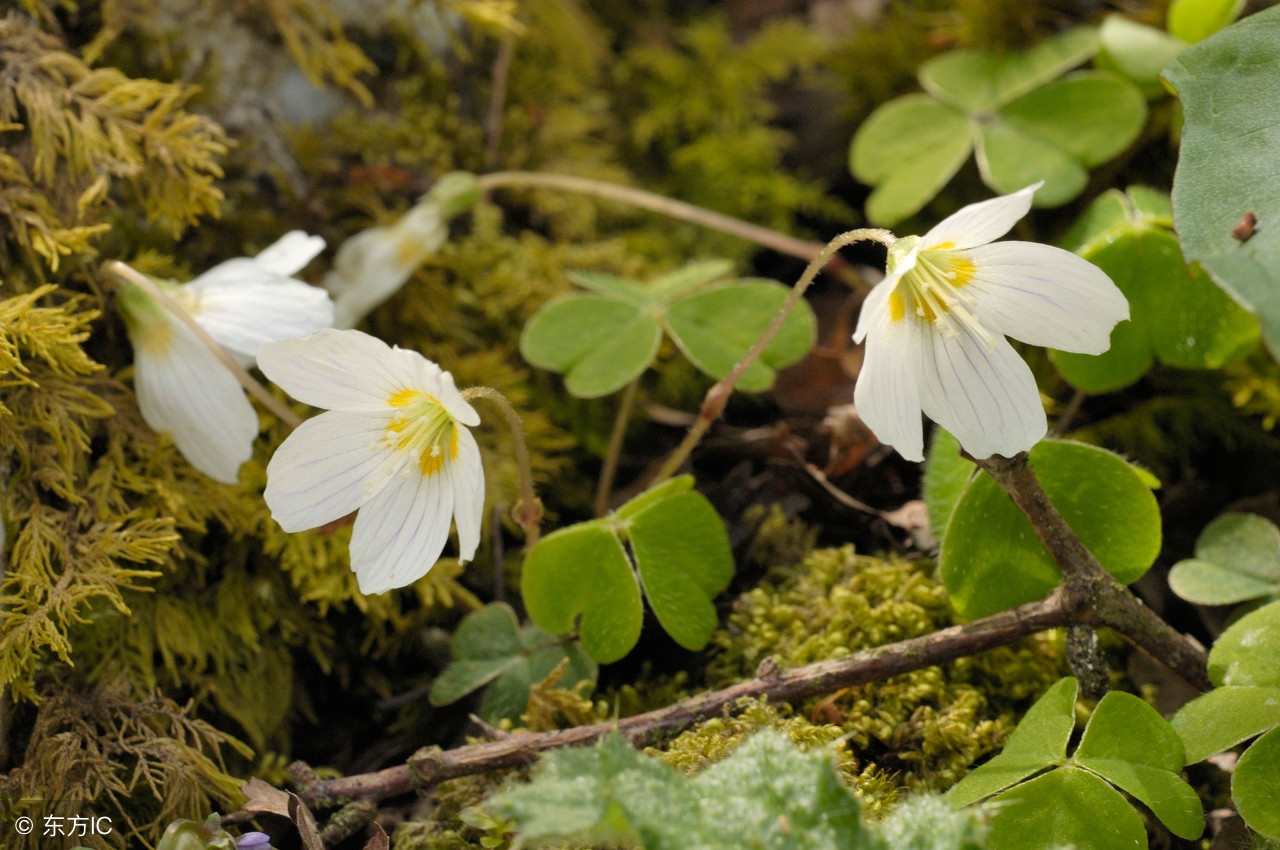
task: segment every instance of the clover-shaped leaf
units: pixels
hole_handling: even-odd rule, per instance
[[[1104,568],[1125,584],[1135,581],[1152,565],[1161,545],[1160,511],[1150,489],[1159,483],[1151,476],[1106,450],[1080,443],[1044,439],[1030,451],[1029,461],[1051,501]],[[1061,580],[1059,567],[1036,535],[1028,520],[992,478],[984,473],[974,478],[964,489],[952,511],[941,544],[939,563],[942,579],[954,606],[965,617],[979,617],[1045,597]]]
[[[717,379],[725,377],[765,330],[787,297],[788,290],[776,281],[754,279],[724,280],[731,265],[724,261],[710,261],[691,265],[644,284],[599,272],[573,272],[570,279],[591,293],[572,293],[546,303],[527,323],[520,341],[521,354],[533,365],[565,374],[568,392],[584,399],[613,393],[637,378],[654,360],[665,332],[698,368]],[[800,360],[814,343],[817,324],[807,303],[799,302],[761,356],[745,371],[737,386],[746,391],[763,391],[773,383],[775,370]]]
[[[1280,125],[1271,106],[1280,102],[1280,77],[1274,70],[1280,59],[1280,7],[1273,7],[1249,16],[1184,51],[1163,72],[1178,94],[1186,117],[1173,189],[1173,209],[1179,237],[1187,260],[1201,263],[1211,277],[1258,316],[1264,338],[1273,352],[1280,351],[1280,182],[1276,181],[1275,151],[1280,148]]]
[[[1110,350],[1096,356],[1053,351],[1055,366],[1074,387],[1096,393],[1120,389],[1138,380],[1157,359],[1167,365],[1192,369],[1216,368],[1247,353],[1256,344],[1259,333],[1256,319],[1220,290],[1198,267],[1185,265],[1172,226],[1172,210],[1167,196],[1152,190],[1132,186],[1127,192],[1111,189],[1096,201],[1067,236],[1064,245],[1107,272],[1129,301],[1131,318],[1113,329]]]
[[[638,642],[643,616],[641,588],[661,626],[682,646],[697,650],[707,643],[718,621],[711,599],[726,588],[732,576],[732,555],[724,525],[706,498],[692,490],[692,476],[681,476],[636,497],[610,516],[555,531],[540,541],[526,556],[522,577],[524,599],[531,619],[552,633],[568,632],[581,614],[580,637],[584,650],[599,662],[611,662],[624,656]]]
[[[517,719],[527,704],[531,686],[543,680],[565,659],[569,663],[559,686],[571,688],[583,681],[596,682],[597,664],[575,643],[553,635],[532,624],[521,628],[510,606],[496,602],[467,616],[454,632],[452,644],[453,661],[432,684],[430,700],[433,705],[446,705],[485,685],[489,685],[479,715],[491,722],[506,719]]]
[[[1232,777],[1232,795],[1238,811],[1253,830],[1273,838],[1280,838],[1280,799],[1275,792],[1280,771],[1280,669],[1275,662],[1280,649],[1280,602],[1273,602],[1242,617],[1220,635],[1209,655],[1209,674],[1217,688],[1185,704],[1170,721],[1183,741],[1189,761],[1198,761],[1260,735],[1239,759]]]
[[[1177,733],[1154,709],[1137,697],[1121,692],[1109,692],[1098,704],[1072,757],[1065,756],[1073,725],[1077,680],[1067,677],[1051,688],[1028,712],[999,756],[974,770],[950,791],[947,798],[957,807],[990,798],[993,803],[990,840],[992,850],[1033,846],[1084,846],[1103,849],[1143,846],[1145,835],[1141,819],[1115,788],[1123,789],[1144,803],[1174,834],[1194,840],[1203,832],[1204,820],[1198,796],[1179,774],[1184,764],[1183,746]]]
[[[1280,529],[1264,518],[1249,514],[1224,514],[1206,526],[1196,544],[1195,557],[1178,562],[1170,571],[1169,584],[1177,595],[1192,602],[1209,605],[1225,605],[1268,596],[1280,596]]]
[[[1201,41],[1232,23],[1244,9],[1245,0],[1174,0],[1169,5],[1166,24],[1169,33],[1186,42],[1193,43]]]
[[[1142,93],[1123,78],[1104,72],[1079,72],[1062,77],[1065,72],[1087,60],[1099,49],[1097,32],[1085,27],[1060,34],[1021,54],[962,49],[933,58],[920,67],[919,80],[927,95],[909,95],[881,106],[859,129],[850,149],[850,167],[856,178],[875,187],[867,202],[867,217],[876,224],[891,225],[919,211],[951,178],[973,151],[982,176],[987,186],[1006,195],[1039,180],[1045,181],[1034,201],[1039,206],[1058,206],[1078,195],[1087,181],[1087,169],[1115,157],[1134,140],[1145,122],[1146,108]]]
[[[1095,65],[1100,69],[1118,72],[1133,81],[1149,100],[1167,96],[1168,92],[1159,81],[1159,72],[1188,46],[1187,42],[1162,30],[1136,22],[1122,15],[1113,13],[1105,18],[1099,30],[1101,49],[1095,60]]]

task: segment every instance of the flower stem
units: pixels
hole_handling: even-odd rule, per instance
[[[611,435],[610,441],[598,484],[594,506],[594,515],[599,518],[606,513],[614,481],[631,412],[638,386],[638,378],[630,383],[624,391]]]
[[[521,499],[513,509],[513,516],[525,532],[527,547],[532,547],[539,540],[542,515],[542,506],[535,494],[530,459],[520,418],[510,401],[496,389],[481,386],[464,389],[461,393],[464,399],[485,398],[497,404],[505,415],[512,434],[521,480]]]
[[[841,248],[862,241],[875,241],[889,246],[894,240],[892,233],[884,229],[864,228],[843,233],[835,237],[814,256],[763,333],[726,376],[708,390],[697,418],[682,442],[669,456],[655,475],[652,483],[658,483],[670,477],[680,468],[710,426],[721,413],[741,376],[761,355],[781,328],[791,311],[820,271]]]
[[[808,261],[816,259],[825,250],[820,243],[800,239],[729,216],[647,191],[604,181],[570,175],[516,171],[502,171],[479,176],[478,183],[482,192],[505,187],[525,187],[557,189],[624,203],[735,236],[781,253]],[[840,258],[827,253],[824,265],[830,264],[830,271],[855,288],[864,290],[867,284]]]
[[[194,334],[236,378],[245,390],[258,400],[280,420],[295,430],[301,423],[300,417],[273,396],[229,355],[194,319],[186,310],[145,275],[120,261],[113,260],[105,263],[105,269],[126,282],[136,286],[161,305]]]
[[[1100,564],[1049,500],[1023,452],[1011,459],[996,456],[976,461],[1009,495],[1015,504],[1029,519],[1036,534],[1059,565],[1063,576],[1060,588],[1074,625],[1107,626],[1116,630],[1130,642],[1201,690],[1212,689],[1207,667],[1207,657],[1202,648],[1176,631],[1146,606]]]

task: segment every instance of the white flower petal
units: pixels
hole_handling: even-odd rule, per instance
[[[255,263],[268,270],[284,276],[291,276],[301,270],[325,248],[325,242],[322,237],[309,235],[300,229],[287,233],[252,259]]]
[[[923,344],[919,353],[921,376],[920,395],[923,412],[955,436],[963,448],[978,459],[997,454],[1008,457],[1029,449],[1046,434],[1047,422],[1036,384],[1029,368],[1003,337],[997,336],[984,339],[971,333],[969,328],[963,326],[955,337],[929,331],[921,335]]]
[[[976,247],[969,252],[976,266],[974,278],[962,291],[974,297],[977,316],[986,328],[1031,344],[1088,354],[1100,354],[1109,348],[1111,331],[1117,323],[1129,317],[1129,304],[1122,293],[1101,269],[1071,252],[1041,244],[1011,241]]]
[[[942,221],[922,237],[920,244],[924,251],[942,246],[963,250],[994,241],[1007,233],[1017,221],[1026,215],[1030,210],[1034,193],[1044,182],[1039,182],[1009,195],[1002,196],[966,206]]]
[[[860,343],[865,339],[872,325],[879,320],[887,309],[887,300],[901,276],[896,274],[891,277],[887,277],[874,287],[866,297],[861,305],[855,331],[852,338],[855,344]]]
[[[855,386],[854,403],[859,416],[884,444],[893,446],[905,459],[918,461],[923,460],[923,431],[918,383],[919,355],[922,334],[921,323],[909,317],[897,322],[890,321],[887,304],[883,302],[865,321],[869,322],[864,361]]]
[[[305,339],[285,340],[264,345],[258,353],[258,365],[265,375],[294,398],[316,407],[332,409],[375,412],[387,410],[389,398],[406,389],[421,389],[419,361],[424,360],[414,352],[393,349],[384,342],[360,331],[324,329]]]
[[[396,456],[380,444],[390,420],[388,415],[331,411],[304,421],[276,450],[267,467],[268,482],[263,496],[275,520],[285,531],[294,532],[323,525],[350,514],[372,499],[387,483],[397,461]]]
[[[174,319],[165,324],[148,328],[148,339],[131,338],[135,349],[134,383],[139,406],[145,420],[156,432],[167,432],[183,455],[198,470],[222,483],[236,483],[239,467],[252,455],[252,444],[258,433],[257,415],[237,380],[190,330]]]
[[[481,454],[475,439],[467,429],[459,428],[457,432],[458,442],[458,456],[449,466],[449,473],[454,490],[455,502],[454,508],[459,540],[459,558],[462,563],[472,559],[479,544],[483,517],[485,485]]]
[[[453,514],[454,490],[440,475],[421,475],[411,468],[407,475],[394,477],[387,486],[362,507],[355,521],[350,546],[351,567],[356,572],[362,594],[374,594],[408,585],[425,575],[438,559],[447,540]]]
[[[198,292],[193,314],[195,319],[219,344],[232,351],[253,358],[264,344],[284,339],[305,337],[331,325],[334,313],[333,305],[326,291],[296,280],[258,272],[258,279],[217,280],[202,287]]]
[[[479,425],[481,420],[477,411],[458,391],[452,374],[444,371],[431,361],[418,356],[418,360],[434,369],[434,376],[429,378],[425,366],[423,372],[424,385],[432,388],[432,395],[456,421],[466,426],[473,427]]]

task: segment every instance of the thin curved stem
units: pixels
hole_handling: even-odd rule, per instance
[[[682,442],[669,456],[655,475],[652,483],[658,483],[670,477],[680,468],[712,423],[718,418],[742,375],[760,356],[780,330],[791,311],[820,271],[841,248],[862,241],[875,241],[888,246],[894,242],[893,234],[887,230],[872,228],[863,228],[844,233],[835,237],[814,256],[763,333],[726,376],[709,389],[697,418]]]
[[[296,429],[301,423],[301,418],[272,395],[228,354],[194,319],[186,310],[145,275],[120,261],[112,260],[104,265],[105,270],[132,285],[136,286],[161,305],[196,336],[235,377],[245,390],[259,401],[279,419],[291,428]]]
[[[542,505],[535,495],[530,458],[519,414],[505,395],[495,389],[481,386],[468,388],[461,393],[465,399],[484,398],[497,404],[504,413],[513,436],[513,440],[521,481],[522,494],[520,500],[513,509],[513,515],[526,534],[526,547],[532,547],[539,540],[542,515]]]
[[[511,187],[548,188],[588,195],[645,209],[744,239],[783,254],[811,262],[825,250],[820,243],[800,239],[729,216],[640,189],[579,176],[523,171],[503,171],[478,176],[480,191]],[[865,290],[866,283],[838,257],[828,254],[823,266],[830,265],[830,271],[855,288]]]
[[[598,484],[594,506],[594,515],[601,518],[608,509],[609,500],[612,490],[631,412],[638,387],[639,378],[630,382],[624,391],[611,435],[610,441]]]

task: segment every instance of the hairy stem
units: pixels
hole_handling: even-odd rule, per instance
[[[597,489],[594,505],[594,515],[601,518],[607,511],[627,428],[638,387],[639,378],[629,383],[624,392],[615,421]]]
[[[504,413],[511,431],[521,480],[521,499],[513,509],[513,516],[525,532],[527,547],[532,547],[539,540],[542,515],[542,506],[535,494],[530,458],[520,417],[512,404],[501,392],[489,387],[472,387],[461,391],[464,399],[484,398],[497,404]]]
[[[194,319],[186,310],[145,275],[119,261],[112,260],[105,264],[106,271],[144,291],[147,295],[160,304],[193,333],[217,358],[221,364],[231,372],[250,395],[257,399],[281,421],[295,430],[303,421],[291,410],[273,396],[229,355]]]
[[[512,734],[498,740],[446,750],[423,748],[405,764],[372,773],[319,781],[303,791],[302,798],[310,804],[344,798],[379,800],[420,790],[444,780],[532,763],[544,751],[569,746],[591,744],[615,730],[639,747],[652,743],[691,724],[736,710],[740,700],[757,697],[782,702],[835,691],[943,663],[1011,643],[1036,632],[1067,625],[1070,617],[1061,594],[1056,592],[1044,600],[916,638],[858,652],[844,658],[820,662],[784,671],[763,663],[755,678],[723,689],[702,694],[664,708],[619,720],[553,732]]]
[[[481,191],[510,187],[546,188],[577,193],[627,204],[738,237],[786,255],[809,261],[819,256],[824,250],[820,243],[799,239],[748,222],[640,189],[578,176],[535,172],[505,171],[482,175],[477,179]],[[824,265],[829,265],[829,271],[854,288],[866,289],[863,280],[837,256],[828,255]]]
[[[843,247],[862,241],[875,241],[889,246],[894,240],[893,234],[886,230],[871,228],[863,228],[840,234],[829,242],[810,262],[765,331],[723,379],[714,384],[707,392],[697,418],[682,442],[669,456],[654,476],[653,483],[658,483],[670,477],[680,468],[712,423],[719,417],[740,377],[759,357],[771,342],[808,287],[831,258]]]
[[[1001,486],[1030,521],[1036,533],[1060,567],[1063,578],[1060,588],[1074,624],[1111,627],[1137,647],[1202,691],[1211,689],[1205,652],[1200,646],[1179,633],[1147,607],[1113,576],[1103,568],[1050,502],[1034,473],[1024,452],[1011,459],[996,456],[976,462]]]

